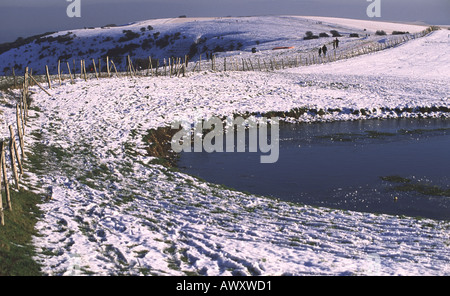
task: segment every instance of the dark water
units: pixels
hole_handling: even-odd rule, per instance
[[[223,184],[238,190],[304,204],[359,211],[423,217],[450,220],[450,120],[438,119],[396,119],[392,120],[371,120],[365,121],[280,125],[280,148],[279,161],[274,164],[260,164],[260,153],[182,153],[179,163],[180,170],[214,183]]]

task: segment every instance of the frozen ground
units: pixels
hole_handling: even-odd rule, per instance
[[[30,189],[48,194],[52,198],[42,205],[43,215],[37,225],[39,235],[34,238],[39,261],[47,275],[89,274],[100,275],[122,274],[185,275],[450,275],[450,223],[445,221],[351,212],[297,205],[233,191],[150,163],[142,137],[150,129],[167,125],[176,119],[191,119],[211,115],[231,115],[237,112],[287,111],[293,108],[338,108],[342,110],[319,117],[310,113],[300,117],[301,121],[362,119],[395,117],[400,115],[382,108],[437,106],[450,108],[448,58],[444,53],[449,44],[446,32],[439,31],[428,36],[385,51],[331,64],[270,72],[195,73],[186,78],[120,78],[84,81],[78,80],[74,86],[67,82],[51,90],[51,98],[35,87],[28,126],[28,151],[44,161],[39,166],[28,162],[23,182]],[[14,112],[7,105],[2,107],[5,122],[14,118]],[[363,108],[373,111],[367,116],[351,114],[348,110]],[[448,113],[432,112],[423,116],[448,116]],[[401,116],[417,117],[417,113],[404,112]],[[437,55],[436,47],[444,51]]]

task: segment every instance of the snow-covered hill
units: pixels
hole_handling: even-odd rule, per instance
[[[243,52],[250,52],[254,47],[259,51],[268,51],[275,47],[295,47],[295,51],[308,51],[331,41],[332,37],[309,40],[302,40],[308,30],[318,36],[321,32],[332,36],[330,30],[337,30],[343,37],[343,43],[357,40],[359,38],[349,38],[350,33],[357,33],[363,38],[370,34],[372,39],[376,30],[383,30],[390,35],[394,30],[413,33],[421,31],[426,27],[381,22],[309,17],[283,16],[266,16],[264,17],[212,18],[183,18],[150,20],[119,26],[63,31],[30,39],[25,43],[16,43],[21,46],[0,53],[0,70],[9,74],[14,66],[16,73],[23,73],[25,67],[31,67],[35,74],[42,74],[47,64],[52,73],[56,73],[58,60],[64,63],[68,61],[72,67],[75,59],[75,67],[79,69],[79,60],[84,59],[89,63],[93,60],[104,59],[108,56],[124,71],[126,64],[126,58],[129,54],[134,60],[141,58],[147,60],[150,55],[154,60],[168,58],[189,56],[191,60],[198,59],[201,53],[204,57],[212,52],[233,55]]]
[[[218,115],[226,116],[241,112],[289,111],[294,108],[334,109],[322,116],[306,113],[297,119],[304,122],[327,120],[349,120],[372,118],[417,117],[414,107],[423,106],[449,108],[450,76],[446,51],[450,43],[445,31],[440,31],[384,51],[327,64],[268,72],[211,72],[191,73],[187,78],[145,77],[78,80],[74,85],[67,80],[51,89],[52,97],[34,87],[27,132],[27,152],[46,162],[35,167],[27,162],[23,184],[33,190],[46,192],[52,198],[42,205],[43,214],[37,225],[39,236],[34,238],[38,260],[43,266],[43,273],[51,275],[73,274],[194,275],[450,275],[449,222],[317,208],[283,202],[233,191],[154,164],[146,152],[142,138],[150,128],[164,127],[179,118],[193,120],[201,116]],[[75,31],[74,45],[89,49],[88,41],[97,38],[119,38],[123,29],[138,30],[151,24],[155,28],[141,33],[145,37],[157,30],[165,34],[183,33],[173,46],[181,44],[184,36],[191,41],[207,36],[206,45],[215,46],[224,40],[243,43],[242,50],[253,47],[258,39],[262,50],[278,45],[313,46],[315,41],[302,41],[303,30],[323,31],[331,29],[327,25],[291,17],[268,17],[206,20],[162,20],[133,24],[126,27]],[[11,103],[1,105],[5,127],[0,131],[7,137],[7,124],[16,118]],[[448,112],[430,112],[423,116],[448,118]],[[350,109],[371,111],[366,114],[345,112]],[[410,109],[399,115],[391,110],[398,108]],[[114,41],[103,41],[105,48]],[[147,53],[136,48],[136,55]],[[154,54],[167,52],[157,49]],[[52,37],[66,35],[62,32]]]

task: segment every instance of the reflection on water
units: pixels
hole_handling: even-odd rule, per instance
[[[374,120],[347,122],[284,125],[280,125],[280,160],[274,164],[260,164],[260,153],[183,153],[180,158],[179,166],[182,171],[197,176],[214,183],[223,184],[238,190],[305,204],[360,211],[425,217],[450,220],[450,121],[442,119],[395,119],[391,120]]]

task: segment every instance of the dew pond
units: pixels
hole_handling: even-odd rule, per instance
[[[348,210],[450,220],[450,119],[390,119],[306,124],[280,124],[280,137],[279,160],[273,164],[260,164],[261,153],[181,153],[178,164],[180,170],[213,183],[221,184],[245,192],[303,204]]]

